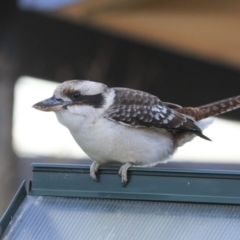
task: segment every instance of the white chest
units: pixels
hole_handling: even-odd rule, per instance
[[[153,166],[169,157],[173,152],[173,143],[171,139],[171,135],[165,130],[140,128],[135,128],[126,126],[116,123],[104,118],[101,114],[96,116],[93,112],[92,117],[87,117],[83,115],[80,116],[76,115],[68,116],[66,121],[66,116],[62,115],[57,115],[59,122],[66,126],[70,131],[75,140],[82,149],[93,159],[102,163],[110,161],[119,162],[121,163],[130,162],[137,166]]]

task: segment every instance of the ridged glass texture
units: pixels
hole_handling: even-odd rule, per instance
[[[3,237],[4,240],[46,240],[80,240],[100,240],[135,239],[139,240],[143,239],[184,240],[192,239],[196,240],[215,239],[213,240],[231,239],[235,240],[240,239],[240,206],[195,204],[171,203],[140,201],[72,198],[57,197],[27,196],[8,227]]]

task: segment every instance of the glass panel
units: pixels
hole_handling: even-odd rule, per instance
[[[240,233],[240,206],[213,205],[188,204],[139,201],[115,200],[64,198],[58,197],[27,196],[24,202],[14,217],[11,223],[8,227],[3,238],[4,240],[17,239],[19,240],[24,239],[56,239],[60,240],[69,239],[73,240],[82,239],[122,239],[157,239],[155,240],[164,239],[178,240],[193,239],[219,239],[239,239]]]

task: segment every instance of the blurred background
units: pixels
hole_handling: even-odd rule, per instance
[[[46,113],[34,110],[31,106],[35,103],[51,96],[58,82],[71,79],[87,79],[103,82],[110,86],[127,87],[143,90],[158,96],[163,101],[176,103],[185,106],[197,106],[240,94],[240,2],[236,0],[202,0],[196,1],[184,0],[180,1],[172,0],[117,0],[9,0],[0,2],[0,173],[0,217],[6,208],[23,179],[31,179],[31,162],[64,163],[78,163],[91,164],[89,158],[84,154],[71,137],[67,130],[58,123],[53,113]],[[158,167],[240,170],[240,149],[239,145],[240,127],[240,111],[236,110],[216,119],[213,125],[203,133],[213,140],[210,142],[197,138],[180,149],[171,162]]]

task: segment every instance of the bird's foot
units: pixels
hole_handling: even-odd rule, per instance
[[[126,184],[128,180],[127,175],[127,173],[128,169],[133,165],[130,163],[124,163],[126,164],[122,165],[119,171],[119,173],[118,173],[121,178],[122,182],[123,186],[124,185]]]
[[[96,173],[97,173],[99,168],[101,164],[98,162],[95,161],[91,164],[90,169],[90,175],[93,179],[93,180],[97,181]]]

